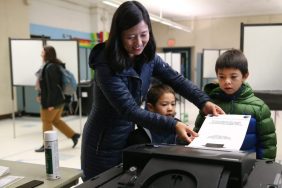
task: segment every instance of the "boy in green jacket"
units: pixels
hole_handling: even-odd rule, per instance
[[[270,109],[262,100],[255,96],[251,86],[244,82],[249,76],[247,59],[240,50],[232,49],[221,54],[216,62],[215,69],[218,81],[218,83],[211,83],[206,85],[204,89],[214,103],[220,106],[224,110],[226,114],[235,114],[250,115],[252,116],[245,139],[240,150],[256,152],[257,159],[275,159],[276,155],[276,147],[277,141],[274,123],[271,117]],[[201,111],[196,119],[194,131],[198,133],[204,120],[205,116]]]

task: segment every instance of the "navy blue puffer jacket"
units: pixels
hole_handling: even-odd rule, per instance
[[[190,81],[186,79],[175,71],[158,56],[156,55],[154,59],[147,63],[141,64],[139,74],[131,67],[118,73],[111,71],[104,54],[105,44],[98,44],[92,50],[90,56],[90,67],[95,69],[93,105],[87,121],[84,127],[82,145],[82,169],[84,170],[85,180],[90,178],[118,164],[122,161],[122,151],[126,146],[126,141],[129,135],[134,129],[135,124],[137,124],[156,131],[165,131],[175,133],[175,126],[177,122],[174,118],[161,115],[147,111],[140,107],[142,101],[146,96],[152,77],[156,77],[163,82],[169,85],[177,92],[200,108],[209,100],[209,97]]]

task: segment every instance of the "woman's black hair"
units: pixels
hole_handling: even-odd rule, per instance
[[[228,68],[232,68],[239,69],[244,77],[247,73],[248,75],[248,63],[247,59],[244,54],[239,50],[235,49],[232,49],[228,50],[219,56],[216,62],[215,69],[215,70],[217,74],[219,69]]]
[[[53,46],[49,46],[47,45],[43,47],[44,53],[45,51],[44,57],[43,57],[45,62],[58,63],[62,63],[61,60],[58,59],[57,56],[55,48]]]
[[[116,72],[122,71],[124,68],[128,68],[133,65],[129,58],[128,54],[123,46],[122,41],[122,32],[129,29],[134,26],[143,21],[148,25],[149,33],[149,40],[141,55],[137,58],[142,62],[146,62],[151,60],[154,58],[156,50],[156,45],[152,30],[150,18],[148,12],[144,6],[140,3],[136,1],[127,1],[121,4],[114,14],[112,21],[109,37],[106,43],[106,56],[109,60],[109,64],[112,70]]]

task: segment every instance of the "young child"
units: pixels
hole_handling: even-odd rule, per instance
[[[249,76],[247,59],[240,50],[232,49],[221,54],[216,62],[215,69],[218,80],[218,83],[211,83],[206,85],[204,89],[206,93],[210,96],[213,102],[218,105],[224,110],[226,114],[239,114],[250,115],[252,116],[245,139],[240,150],[256,152],[257,159],[275,159],[276,155],[276,145],[277,143],[274,123],[271,117],[270,109],[268,107],[263,101],[255,96],[253,91],[250,86],[245,81]],[[198,132],[205,118],[204,114],[200,111],[195,123],[194,131]]]
[[[164,84],[156,84],[151,87],[147,94],[146,107],[149,111],[161,114],[162,115],[174,117],[176,113],[176,98],[174,90],[169,86]],[[176,139],[176,134],[161,132],[152,131],[142,127],[138,127],[138,129],[137,129],[130,134],[128,140],[128,145],[141,144],[147,143],[160,144],[173,144],[180,143],[180,140]]]

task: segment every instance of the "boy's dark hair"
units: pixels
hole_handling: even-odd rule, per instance
[[[45,53],[44,57],[43,57],[45,62],[60,63],[62,62],[57,58],[57,57],[55,48],[53,46],[49,46],[47,45],[43,47],[43,49]]]
[[[112,21],[109,37],[106,43],[106,55],[109,59],[109,64],[112,70],[116,72],[120,71],[133,65],[129,60],[128,54],[124,48],[122,42],[122,32],[131,28],[139,23],[143,20],[148,26],[149,32],[149,40],[145,48],[140,57],[141,62],[144,62],[152,60],[154,58],[156,50],[156,45],[152,30],[150,18],[148,12],[144,6],[140,3],[136,1],[127,1],[122,4],[119,7],[116,11],[113,16]]]
[[[152,85],[149,91],[148,92],[147,97],[147,101],[145,102],[150,103],[153,105],[155,105],[161,96],[162,95],[165,93],[172,93],[175,97],[175,93],[174,91],[170,86],[163,84],[155,84],[157,85]]]
[[[246,75],[248,72],[248,64],[247,60],[245,56],[240,50],[235,49],[232,49],[228,50],[219,56],[216,62],[215,69],[215,70],[217,74],[219,69],[228,68],[233,68],[238,69],[241,71],[242,75]]]

